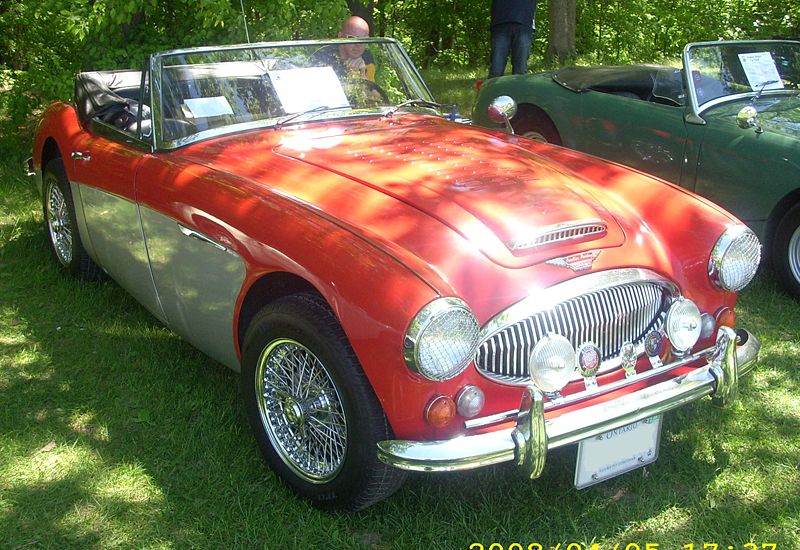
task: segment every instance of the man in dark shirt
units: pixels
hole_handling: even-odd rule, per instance
[[[313,55],[314,60],[331,66],[341,76],[360,78],[375,81],[375,63],[372,55],[366,48],[366,44],[352,44],[348,43],[335,46],[326,46]],[[338,35],[339,38],[365,38],[369,36],[369,26],[365,20],[355,15],[345,20]]]
[[[500,76],[504,73],[506,62],[511,53],[513,74],[525,74],[527,70],[527,62],[531,47],[532,38],[535,27],[536,0],[492,0],[491,25],[491,53],[489,78]]]

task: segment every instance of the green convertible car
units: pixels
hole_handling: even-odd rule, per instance
[[[711,199],[739,217],[759,235],[777,277],[788,292],[800,299],[800,41],[785,40],[762,41],[729,41],[694,43],[685,46],[681,68],[659,65],[568,67],[552,72],[492,78],[481,85],[473,115],[474,123],[492,128],[502,127],[503,114],[517,134],[583,151],[640,169]]]

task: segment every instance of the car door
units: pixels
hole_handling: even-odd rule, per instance
[[[796,142],[770,130],[760,131],[756,128],[740,128],[736,121],[737,111],[750,103],[735,102],[715,107],[703,114],[706,124],[703,131],[703,139],[698,162],[695,191],[727,209],[749,225],[759,231],[779,200],[793,192],[797,188],[799,167],[795,153],[798,149]]]
[[[88,238],[87,249],[100,265],[126,290],[160,320],[165,321],[165,316],[156,292],[150,268],[135,191],[136,176],[145,158],[151,156],[149,146],[131,135],[99,120],[94,119],[88,122],[88,130],[77,139],[68,161],[72,163],[73,183],[77,184],[81,211],[78,216],[84,220]]]
[[[637,98],[591,90],[582,93],[581,112],[584,130],[578,137],[577,148],[597,156],[625,164],[675,183],[681,183],[682,173],[686,153],[687,133],[683,107],[658,104]]]
[[[236,229],[225,221],[242,201],[241,193],[221,176],[168,151],[162,151],[145,160],[137,175],[136,188],[142,223],[154,281],[169,327],[206,354],[234,370],[240,370],[234,336],[235,307],[247,273],[245,263],[237,251]]]

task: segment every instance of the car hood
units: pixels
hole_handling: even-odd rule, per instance
[[[760,99],[755,105],[758,112],[758,122],[764,131],[800,140],[800,94],[789,97],[777,98],[768,96]],[[744,102],[736,102],[722,106],[718,109],[713,109],[710,114],[713,118],[722,118],[735,117],[741,108],[752,104],[749,100]]]
[[[694,196],[689,200],[679,197],[691,193],[617,165],[569,150],[538,143],[511,135],[452,123],[436,117],[400,113],[394,117],[326,122],[240,133],[198,143],[174,152],[176,156],[232,176],[248,189],[242,201],[291,200],[373,242],[405,262],[414,262],[406,253],[423,260],[415,270],[437,265],[443,280],[452,281],[465,275],[451,273],[448,266],[465,265],[465,258],[471,258],[467,271],[479,276],[482,256],[500,268],[515,270],[548,262],[561,265],[603,252],[593,269],[634,263],[660,271],[681,270],[686,254],[665,247],[666,233],[697,240],[695,225],[675,225],[675,217],[692,218],[692,223],[710,227],[720,220],[718,208]],[[713,243],[700,245],[705,255]],[[601,227],[603,231],[592,231],[591,223]]]
[[[506,265],[528,264],[554,254],[553,239],[567,232],[572,243],[591,243],[592,248],[616,247],[624,243],[624,234],[614,217],[584,184],[553,163],[507,139],[466,127],[442,123],[437,119],[426,119],[413,124],[391,124],[335,135],[328,134],[295,140],[288,138],[274,149],[276,153],[343,176],[407,204],[448,226],[481,248],[483,252],[497,262]]]

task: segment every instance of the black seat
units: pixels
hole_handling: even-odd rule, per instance
[[[96,117],[106,122],[113,123],[113,119],[126,112],[128,102],[109,88],[100,72],[83,72],[76,75],[75,96],[75,102],[79,118],[83,124],[91,119]]]

